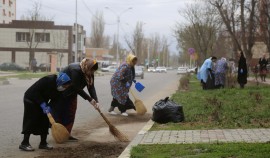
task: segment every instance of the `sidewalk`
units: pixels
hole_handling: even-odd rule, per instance
[[[223,129],[201,130],[171,130],[149,131],[154,123],[151,119],[137,135],[126,148],[118,158],[129,158],[132,147],[142,144],[186,144],[201,143],[230,142],[237,142],[258,143],[270,143],[270,128],[248,129]],[[270,79],[266,79],[266,82],[260,82],[260,80],[258,77],[258,83],[270,84]],[[247,81],[254,81],[256,82],[255,78],[250,77]]]
[[[152,131],[148,131],[154,123],[151,119],[137,135],[119,157],[120,158],[130,158],[130,152],[133,146],[136,146],[140,144],[183,144],[204,143],[227,142],[236,142],[259,143],[266,143],[270,142],[270,128],[250,129],[224,129],[202,130],[168,130]]]

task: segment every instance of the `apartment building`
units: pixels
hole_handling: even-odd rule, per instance
[[[34,58],[37,60],[38,64],[44,63],[48,63],[52,64],[53,61],[56,61],[56,67],[63,67],[74,61],[74,54],[72,49],[73,45],[73,26],[68,26],[56,25],[51,21],[32,21],[14,20],[9,24],[0,24],[0,64],[4,62],[13,62],[21,66],[25,67],[29,67],[29,62]]]
[[[0,0],[0,24],[7,24],[13,22],[11,21],[16,19],[16,0]]]

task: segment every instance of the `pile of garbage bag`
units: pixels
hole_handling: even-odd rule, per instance
[[[171,100],[169,100],[169,97],[164,98],[166,99],[162,99],[155,103],[152,109],[153,111],[153,113],[152,120],[158,123],[164,124],[165,123],[171,122],[175,123],[184,121],[184,116],[183,107],[180,105]]]

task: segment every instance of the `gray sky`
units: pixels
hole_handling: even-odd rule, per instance
[[[145,37],[158,32],[161,36],[165,35],[171,45],[170,50],[174,52],[176,51],[176,40],[172,36],[172,29],[177,21],[179,22],[184,21],[177,12],[183,9],[187,3],[192,3],[194,0],[78,0],[78,23],[83,25],[87,32],[87,36],[91,35],[90,34],[90,27],[91,19],[94,18],[92,15],[97,10],[103,11],[106,24],[105,29],[105,34],[111,36],[116,33],[117,29],[116,20],[117,16],[109,10],[104,7],[108,7],[116,13],[118,14],[130,7],[133,8],[124,13],[120,17],[120,35],[119,39],[122,45],[125,45],[123,39],[123,35],[132,34],[137,22],[141,21],[145,23],[144,27]],[[75,5],[76,0],[39,0],[42,4],[42,14],[48,17],[53,17],[56,24],[61,25],[72,25],[75,21]],[[17,19],[20,19],[22,15],[27,13],[27,10],[31,9],[35,0],[17,0]]]

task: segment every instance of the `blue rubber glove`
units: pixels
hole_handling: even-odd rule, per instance
[[[127,89],[128,88],[131,86],[129,82],[127,82],[126,85]]]
[[[133,80],[134,83],[136,83],[136,80]]]
[[[243,69],[240,69],[240,73],[242,74],[243,73]]]
[[[49,106],[47,106],[47,105],[44,101],[43,104],[42,102],[40,106],[42,109],[44,114],[47,114],[51,112],[51,110]]]

